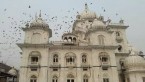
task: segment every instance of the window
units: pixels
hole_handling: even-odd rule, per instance
[[[74,82],[74,76],[70,74],[67,76],[67,82]]]
[[[104,36],[103,35],[99,35],[98,37],[99,43],[100,45],[104,45]]]
[[[37,71],[37,68],[31,68],[31,71]]]
[[[38,61],[38,57],[31,57],[31,64],[36,64]]]
[[[74,36],[73,41],[74,42],[76,42],[76,38]]]
[[[58,71],[58,69],[56,68],[54,68],[53,71]]]
[[[83,77],[83,82],[88,82],[88,77],[89,76],[85,75]]]
[[[31,75],[30,82],[37,82],[37,78],[34,74],[32,77]]]
[[[109,78],[103,78],[103,82],[109,82]]]
[[[120,32],[116,32],[116,36],[120,36]]]
[[[67,65],[71,65],[75,64],[75,61],[76,57],[74,53],[70,52],[66,54],[66,63]]]
[[[102,57],[102,62],[107,62],[108,60],[108,58],[106,57]]]
[[[119,45],[118,50],[120,53],[122,51],[122,47],[123,46]]]
[[[74,57],[70,57],[66,58],[67,63],[71,64],[74,63],[74,59],[75,61]]]
[[[83,68],[83,71],[87,71],[89,69],[87,68]]]
[[[86,55],[82,55],[82,63],[86,63],[87,61],[87,56]]]
[[[52,82],[58,82],[58,77],[57,76],[53,76]]]
[[[56,53],[53,57],[53,62],[56,63],[58,62],[58,55]]]

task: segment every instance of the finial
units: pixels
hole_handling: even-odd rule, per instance
[[[85,5],[85,10],[88,10],[88,6],[86,2]]]
[[[120,24],[124,24],[124,20],[121,18],[119,22]]]
[[[35,20],[37,20],[37,12],[35,15]]]
[[[41,17],[41,9],[40,12],[39,17]]]

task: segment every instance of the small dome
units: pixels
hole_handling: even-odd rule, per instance
[[[95,19],[97,17],[95,12],[89,11],[87,4],[85,4],[85,10],[80,14],[80,18],[83,19]]]
[[[38,17],[40,18],[35,18],[37,19],[33,21],[30,25],[30,27],[49,27],[49,25],[43,20],[41,19],[43,18]]]
[[[105,24],[101,21],[96,19],[93,21],[92,28],[104,28],[105,26]]]
[[[17,75],[17,72],[15,68],[13,67],[14,68],[10,69],[8,73],[15,76]]]
[[[140,68],[144,68],[145,66],[145,62],[144,58],[139,56],[139,55],[134,54],[136,53],[131,53],[133,54],[129,55],[129,57],[125,58],[125,63],[124,61],[125,68],[129,69]]]

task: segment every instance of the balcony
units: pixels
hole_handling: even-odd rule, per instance
[[[86,68],[91,66],[87,63],[83,63],[82,62],[81,67]]]
[[[110,66],[111,65],[107,62],[103,62],[101,63],[102,69],[108,69]]]
[[[39,62],[29,62],[28,66],[31,67],[39,67],[40,66]]]
[[[70,62],[66,64],[67,67],[72,68],[76,66],[76,64],[72,62]]]
[[[116,36],[116,41],[118,42],[120,42],[124,39],[120,36]]]
[[[58,63],[53,63],[53,64],[49,66],[52,68],[58,68],[62,66]]]

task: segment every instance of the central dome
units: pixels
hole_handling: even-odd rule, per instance
[[[80,18],[83,19],[95,19],[97,17],[95,12],[89,10],[87,4],[85,4],[85,10],[80,14]]]

